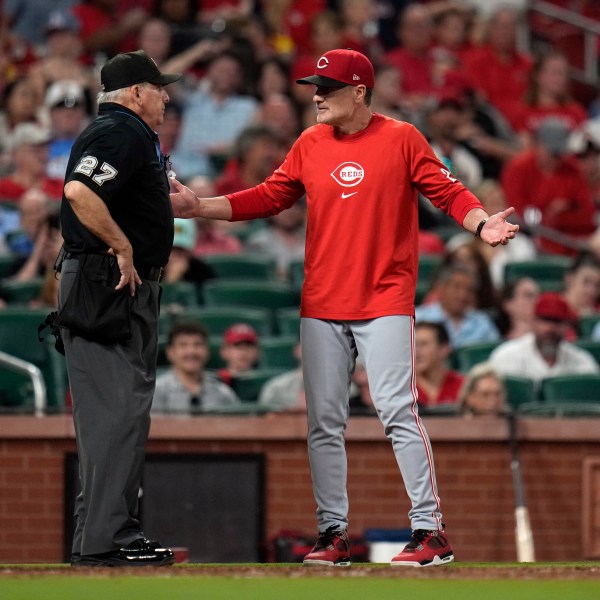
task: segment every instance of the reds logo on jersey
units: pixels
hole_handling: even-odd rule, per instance
[[[345,162],[335,168],[331,175],[337,183],[345,187],[353,187],[359,184],[364,179],[364,169],[359,164],[352,162]]]

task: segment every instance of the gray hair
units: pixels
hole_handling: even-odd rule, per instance
[[[97,95],[97,101],[98,105],[109,102],[117,102],[121,100],[124,94],[124,91],[129,88],[120,88],[120,89],[109,91],[108,92],[100,91]]]
[[[123,98],[125,91],[129,89],[134,86],[127,86],[127,87],[114,90],[108,92],[100,91],[97,95],[97,104],[99,105],[103,103],[110,102],[120,102]],[[148,82],[143,82],[133,85],[144,86],[149,85]]]

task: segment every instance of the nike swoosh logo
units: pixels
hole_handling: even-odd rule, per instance
[[[344,199],[345,199],[358,193],[359,192],[355,192],[351,193],[347,193],[349,194],[343,193],[341,194],[341,198]]]

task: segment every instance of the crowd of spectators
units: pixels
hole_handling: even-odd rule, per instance
[[[328,0],[4,0],[0,24],[0,255],[5,264],[0,283],[0,307],[11,303],[2,282],[40,281],[39,292],[29,305],[55,307],[57,300],[52,258],[60,243],[57,219],[66,162],[75,139],[95,113],[101,65],[118,52],[144,48],[163,71],[182,71],[185,77],[169,88],[170,101],[158,133],[175,175],[203,198],[233,192],[258,184],[280,164],[299,133],[316,122],[311,87],[294,85],[297,78],[311,73],[320,54],[335,48],[351,48],[366,53],[377,68],[372,111],[414,123],[427,137],[449,172],[477,194],[490,215],[512,205],[523,230],[509,246],[488,247],[471,238],[420,199],[421,253],[437,256],[441,262],[417,308],[416,367],[422,406],[458,401],[463,375],[451,368],[452,354],[465,345],[485,342],[504,343],[491,358],[497,371],[532,366],[516,356],[554,351],[552,362],[563,360],[564,343],[575,344],[582,336],[578,320],[598,314],[600,297],[600,95],[594,90],[576,90],[569,69],[569,52],[546,43],[530,53],[521,42],[526,28],[541,24],[525,12],[526,2]],[[306,218],[306,203],[302,202],[261,224],[177,220],[173,253],[164,277],[167,284],[185,280],[199,287],[217,276],[205,259],[214,254],[258,254],[274,259],[278,281],[295,283],[291,267],[303,258]],[[167,348],[173,371],[159,387],[162,397],[175,386],[180,397],[184,386],[203,404],[200,382],[207,359],[208,333],[190,327],[173,331]],[[543,284],[529,277],[506,280],[506,266],[512,263],[558,256],[570,262],[564,278],[554,289],[568,308],[559,326],[548,327],[537,303]],[[232,364],[209,379],[211,390],[230,384],[236,373],[259,365],[260,341],[241,326],[227,335],[221,352]],[[263,392],[260,403],[297,410],[304,405],[299,366]],[[584,14],[596,19],[592,3],[580,2]],[[356,376],[357,399],[365,391],[358,366]],[[279,401],[273,397],[286,392],[290,398]],[[600,324],[591,335],[600,340]]]

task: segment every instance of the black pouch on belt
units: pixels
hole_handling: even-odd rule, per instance
[[[100,254],[80,254],[79,259],[79,268],[68,296],[60,308],[54,322],[55,326],[66,328],[75,334],[95,342],[105,343],[128,342],[131,338],[131,316],[130,312],[132,298],[129,292],[129,287],[119,290],[114,289],[121,277],[116,258],[112,255]]]

